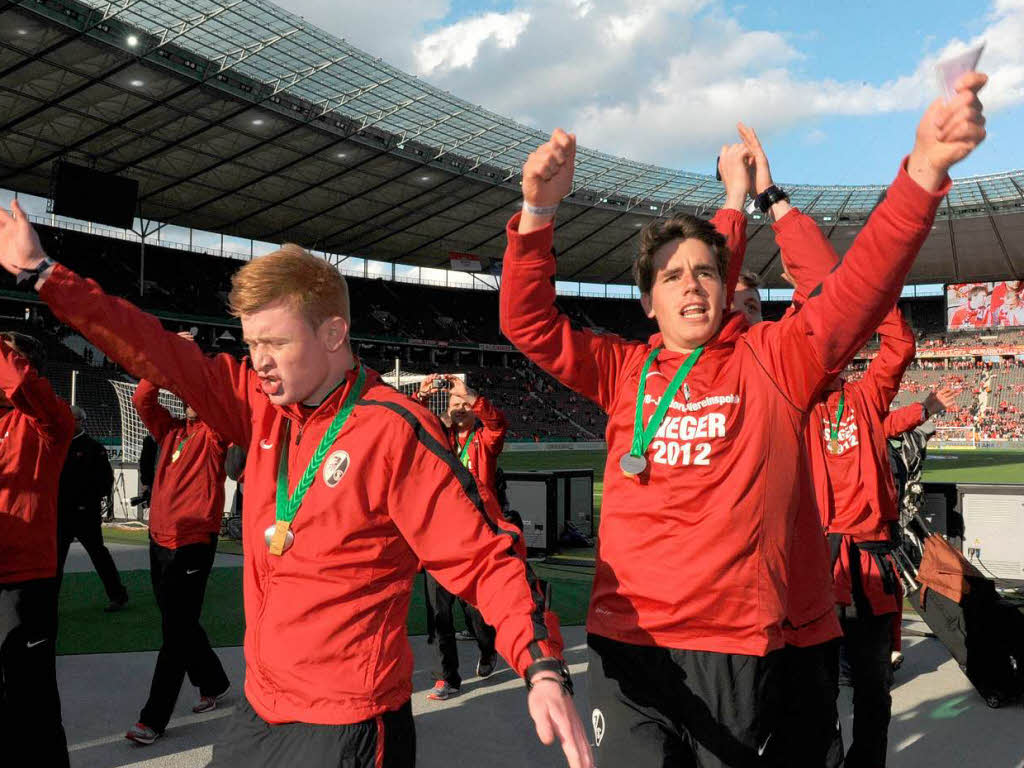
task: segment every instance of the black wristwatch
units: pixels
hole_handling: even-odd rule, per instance
[[[756,206],[762,213],[767,214],[773,205],[780,201],[789,199],[788,193],[784,190],[773,184],[756,196],[755,201]]]
[[[556,680],[567,694],[571,696],[574,694],[573,686],[569,670],[564,661],[552,658],[546,658],[533,662],[527,669],[525,675],[525,681],[528,692],[532,690],[534,686],[531,682],[532,677],[538,672],[547,671],[551,671],[557,673],[560,679]]]
[[[24,269],[19,271],[16,277],[16,284],[19,285],[31,279],[34,283],[44,271],[56,264],[53,260],[47,257],[44,257],[35,268],[29,269]]]

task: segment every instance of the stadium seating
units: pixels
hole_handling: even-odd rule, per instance
[[[349,277],[354,333],[361,358],[382,373],[392,369],[397,356],[406,372],[463,371],[472,385],[503,407],[510,421],[509,440],[602,440],[607,418],[594,404],[564,388],[517,353],[476,349],[476,345],[507,345],[498,326],[497,295],[490,291],[458,289],[379,279]],[[144,260],[138,243],[42,226],[39,233],[48,252],[79,273],[97,280],[107,292],[122,296],[161,316],[172,330],[200,326],[199,341],[206,351],[243,355],[238,329],[225,326],[230,277],[245,261],[173,248],[147,245]],[[939,418],[940,425],[970,426],[984,367],[976,350],[995,347],[1024,349],[1024,332],[1005,330],[982,334],[946,334],[944,302],[941,297],[900,301],[902,310],[918,331],[921,356],[908,373],[894,406],[919,400],[943,381],[962,386],[956,410]],[[41,336],[50,354],[49,374],[59,395],[70,397],[71,370],[78,370],[79,401],[88,407],[92,434],[113,443],[120,437],[120,417],[109,379],[126,377],[74,332],[59,325],[33,295],[7,291],[0,305],[7,327]],[[577,327],[618,334],[629,339],[646,340],[656,329],[634,300],[558,296],[557,303]],[[996,367],[989,410],[977,424],[990,438],[1024,439],[1019,417],[1024,410],[1024,367]],[[765,319],[780,318],[788,304],[777,302],[764,304]],[[853,362],[847,374],[855,378],[866,365],[865,359]],[[868,356],[878,348],[877,336],[864,347]],[[956,358],[973,349],[976,356]]]

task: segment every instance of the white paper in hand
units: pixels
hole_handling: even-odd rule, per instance
[[[939,62],[936,66],[936,71],[940,89],[943,93],[947,101],[953,98],[956,94],[954,87],[958,79],[967,72],[975,71],[985,46],[984,40],[977,46],[957,55]]]

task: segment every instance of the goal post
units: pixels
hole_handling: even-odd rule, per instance
[[[418,391],[422,382],[427,378],[427,374],[415,374],[402,371],[400,361],[396,357],[394,369],[387,373],[382,374],[382,380],[404,394],[411,396]],[[440,416],[448,411],[448,389],[437,389],[432,392],[426,405],[434,414]],[[466,378],[465,373],[438,371],[447,375],[452,375],[465,382]]]

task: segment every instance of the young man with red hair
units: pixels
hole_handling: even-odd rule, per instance
[[[68,406],[55,395],[49,383],[40,373],[44,349],[38,341],[21,333],[0,334],[0,733],[12,758],[18,752],[32,755],[32,764],[60,767],[68,765],[68,754],[56,677],[55,646],[57,635],[57,502],[59,477],[74,431],[74,421]]]
[[[728,250],[724,238],[706,222],[684,215],[650,225],[643,235],[635,271],[645,312],[658,323],[659,332],[645,344],[578,330],[554,306],[553,220],[558,204],[571,190],[576,138],[559,131],[528,158],[523,170],[524,210],[510,221],[500,300],[503,333],[540,367],[608,411],[608,461],[595,578],[588,618],[592,720],[600,760],[640,768],[690,762],[702,766],[743,766],[761,763],[773,730],[773,652],[782,647],[790,551],[800,497],[811,492],[802,443],[806,423],[822,388],[838,375],[892,306],[950,183],[946,172],[985,137],[977,93],[986,78],[972,73],[961,79],[959,94],[951,103],[933,102],[919,125],[913,152],[845,259],[801,311],[777,323],[748,324],[740,314],[726,314]]]
[[[156,319],[48,259],[19,205],[0,213],[0,266],[35,282],[40,294],[61,320],[74,327],[132,374],[178,394],[224,439],[247,448],[243,523],[246,692],[215,751],[213,765],[251,767],[284,765],[404,768],[415,764],[415,740],[411,706],[413,659],[405,624],[414,577],[421,562],[447,588],[476,605],[497,630],[496,647],[528,684],[527,704],[542,742],[559,741],[571,768],[591,768],[594,761],[572,699],[568,670],[553,646],[545,622],[543,599],[527,565],[513,553],[518,534],[497,522],[499,514],[451,452],[437,420],[360,363],[351,348],[348,287],[337,269],[292,244],[246,264],[234,277],[229,306],[240,319],[251,356],[241,363],[225,354],[207,359],[195,344],[164,330]]]

